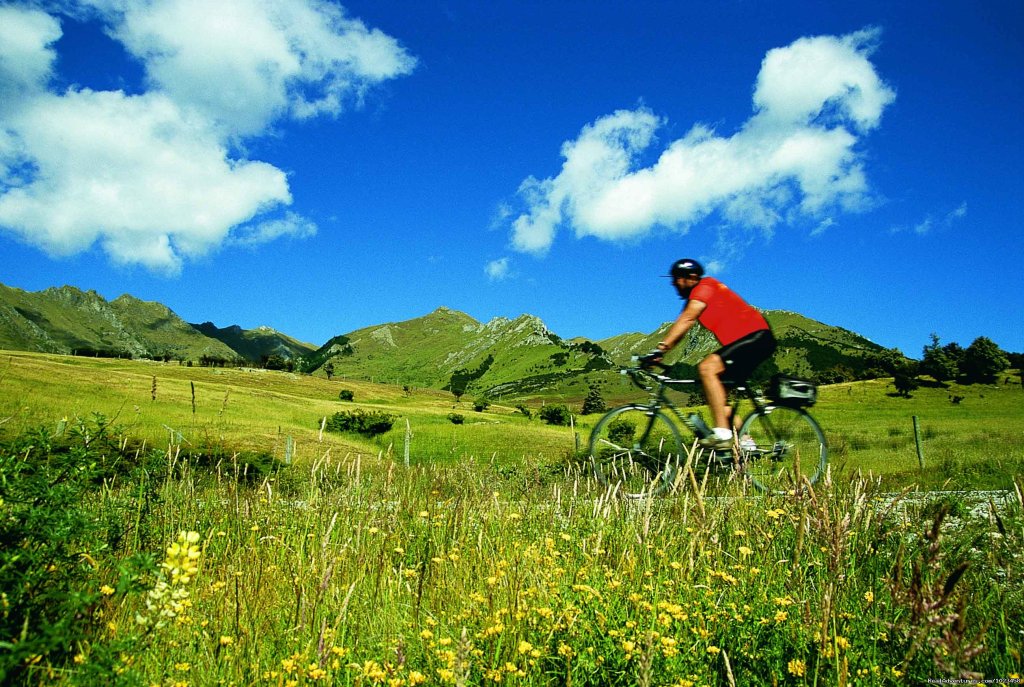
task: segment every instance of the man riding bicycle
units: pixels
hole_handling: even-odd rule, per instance
[[[733,430],[724,381],[738,384],[746,381],[757,366],[772,355],[776,348],[777,342],[765,318],[738,295],[717,279],[704,275],[704,268],[694,259],[681,259],[672,264],[669,276],[680,297],[686,301],[685,306],[661,342],[657,343],[657,351],[644,358],[659,363],[665,354],[678,344],[695,323],[699,322],[714,335],[722,347],[699,362],[698,371],[713,420],[713,434],[700,440],[699,445],[704,449],[721,450],[732,448]]]

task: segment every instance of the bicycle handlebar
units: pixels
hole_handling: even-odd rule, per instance
[[[637,387],[649,393],[653,388],[645,383],[645,380],[650,380],[663,385],[697,384],[699,380],[693,379],[675,379],[663,374],[653,372],[650,368],[655,367],[660,368],[663,373],[671,367],[659,361],[647,360],[642,364],[634,367],[624,368],[619,373],[628,376]],[[647,356],[632,356],[632,361],[640,361]]]

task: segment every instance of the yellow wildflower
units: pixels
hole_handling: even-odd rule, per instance
[[[795,659],[790,661],[787,666],[787,669],[790,674],[799,677],[804,677],[806,670],[806,664],[801,660]]]

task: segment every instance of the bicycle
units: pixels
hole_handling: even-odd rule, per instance
[[[744,394],[753,407],[734,435],[733,448],[725,451],[699,449],[695,440],[712,432],[695,413],[687,418],[666,395],[669,390],[701,384],[697,379],[675,379],[652,371],[648,363],[620,370],[637,386],[648,393],[648,402],[629,404],[611,410],[601,417],[591,432],[588,449],[597,480],[623,496],[634,498],[658,495],[677,487],[677,482],[686,475],[679,472],[684,458],[689,469],[694,458],[705,459],[709,469],[731,469],[739,472],[763,493],[784,493],[818,482],[828,464],[826,440],[820,427],[806,409],[816,401],[816,387],[809,382],[781,375],[773,377],[769,398],[764,398],[749,384],[726,384],[733,394]],[[679,424],[687,427],[696,436],[689,452],[685,450]],[[738,417],[740,403],[738,399],[733,408],[733,417]],[[654,363],[665,372],[667,367]]]

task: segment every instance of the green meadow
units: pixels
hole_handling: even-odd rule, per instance
[[[494,404],[481,413],[445,392],[276,372],[5,352],[0,357],[0,678],[3,684],[270,685],[903,685],[938,680],[1020,680],[1024,638],[1024,448],[1024,391],[1016,371],[989,387],[924,387],[901,399],[885,379],[825,387],[813,412],[829,438],[832,472],[811,491],[783,496],[759,496],[733,475],[698,472],[677,493],[650,501],[619,501],[593,481],[579,451],[598,415],[576,417],[570,427],[549,426],[511,406]],[[325,430],[325,418],[355,408],[394,416],[393,429],[374,438]]]

